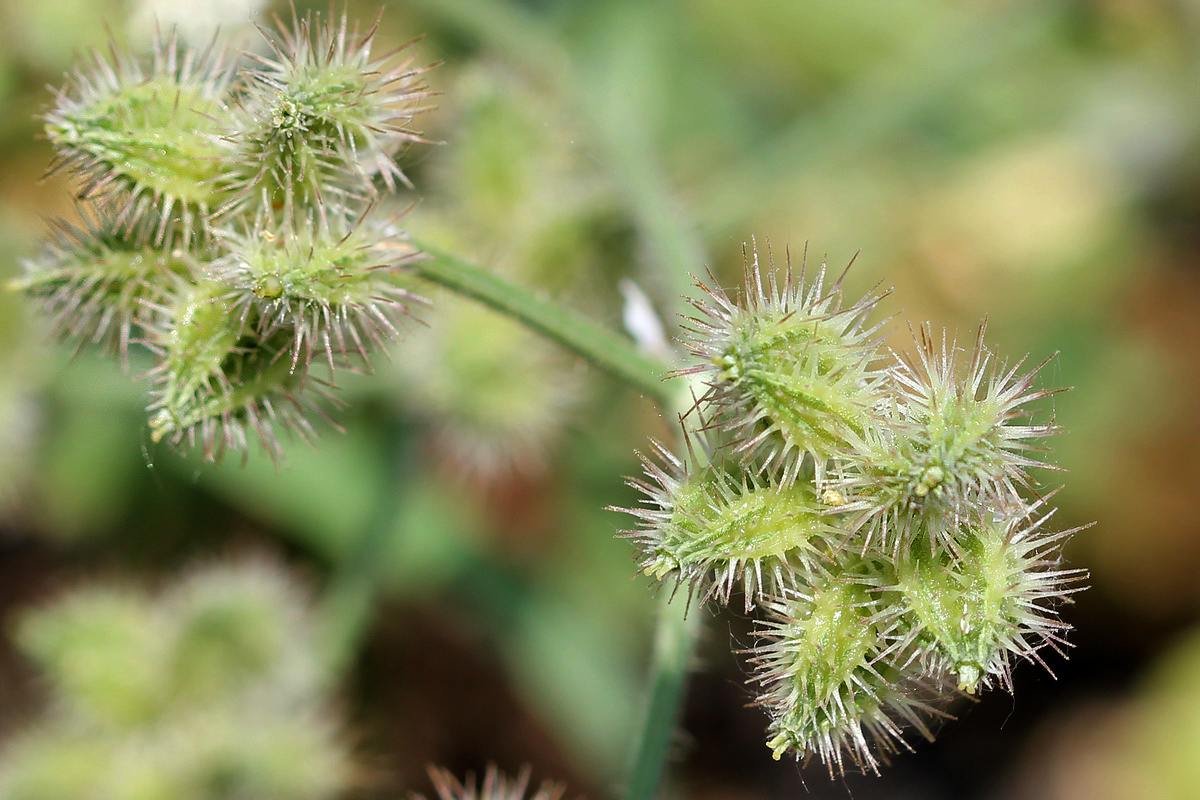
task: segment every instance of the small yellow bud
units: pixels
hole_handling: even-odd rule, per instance
[[[833,507],[838,507],[846,504],[846,499],[842,493],[834,489],[825,489],[822,493],[822,501],[826,504]]]
[[[260,280],[253,288],[254,294],[263,299],[274,299],[279,297],[283,292],[283,285],[277,277],[273,275],[267,275]]]
[[[957,668],[957,675],[958,679],[957,686],[959,690],[971,694],[976,693],[982,674],[980,667],[974,664],[960,664]]]

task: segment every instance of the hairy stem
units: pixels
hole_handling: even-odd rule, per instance
[[[572,351],[641,392],[664,408],[674,407],[675,388],[663,378],[671,366],[639,350],[634,342],[581,315],[508,282],[496,275],[418,241],[417,247],[428,254],[428,258],[412,265],[412,270],[421,277],[481,303],[512,318]]]
[[[676,383],[662,380],[670,365],[641,352],[632,341],[560,305],[539,297],[493,274],[426,245],[417,245],[431,257],[413,266],[413,270],[423,278],[483,304],[514,319],[576,353],[645,394],[664,409],[680,406]],[[349,661],[366,630],[372,607],[372,599],[382,579],[383,552],[388,546],[398,508],[397,476],[403,471],[403,436],[396,430],[386,441],[379,491],[371,519],[329,587],[322,610],[326,656],[333,675]]]
[[[690,403],[677,382],[661,379],[669,366],[638,350],[633,342],[565,308],[537,296],[494,275],[421,243],[416,245],[431,257],[413,266],[414,271],[422,277],[504,313],[580,355],[647,395],[663,409],[686,409]],[[657,794],[676,727],[687,683],[689,665],[699,627],[696,614],[686,615],[686,603],[670,604],[670,593],[664,593],[659,611],[643,722],[634,742],[635,748],[625,794],[626,800],[648,800]]]
[[[642,726],[634,745],[632,765],[624,795],[627,800],[651,800],[656,797],[677,725],[686,689],[691,658],[699,629],[698,613],[688,614],[687,602],[670,603],[671,593],[664,590],[659,609],[645,710]]]

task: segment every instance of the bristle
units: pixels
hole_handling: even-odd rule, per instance
[[[892,394],[887,403],[879,407],[882,423],[848,435],[853,445],[833,485],[848,499],[844,511],[856,513],[854,529],[862,529],[864,546],[876,545],[898,552],[920,531],[927,533],[942,550],[954,552],[958,521],[984,521],[993,515],[1018,516],[1025,507],[1024,492],[1033,486],[1030,468],[1054,468],[1031,455],[1036,442],[1057,432],[1053,423],[1020,424],[1029,413],[1025,407],[1051,393],[1033,388],[1033,379],[1044,364],[1021,373],[1020,362],[1011,367],[993,366],[993,359],[983,344],[983,325],[965,365],[960,362],[961,349],[943,332],[938,345],[928,326],[922,326],[913,334],[917,352],[912,360],[898,360],[888,376]]]
[[[638,545],[641,571],[660,581],[673,580],[702,602],[712,599],[725,605],[740,590],[747,612],[763,599],[806,584],[824,573],[829,541],[837,537],[814,490],[795,482],[781,482],[769,475],[748,474],[722,461],[720,454],[706,451],[701,461],[694,456],[684,462],[655,442],[656,459],[639,454],[647,478],[630,482],[643,493],[644,507],[611,509],[627,513],[639,520],[639,527],[624,533]]]
[[[737,303],[718,287],[701,282],[696,283],[707,297],[690,301],[700,313],[685,324],[685,342],[696,362],[679,373],[707,372],[711,375],[703,402],[713,408],[712,417],[726,431],[747,463],[760,460],[795,477],[806,455],[817,465],[843,452],[848,435],[860,430],[876,403],[883,372],[878,363],[878,325],[866,326],[866,319],[884,295],[875,293],[845,306],[839,280],[827,291],[823,264],[809,283],[787,270],[781,287],[768,260],[766,279],[757,244],[746,254],[746,279]]]
[[[516,776],[508,776],[500,772],[495,765],[488,765],[481,785],[470,772],[463,781],[447,770],[430,766],[428,772],[437,794],[437,800],[561,800],[565,792],[565,786],[547,781],[541,784],[535,792],[527,798],[532,771],[528,765],[523,766]],[[416,800],[425,800],[420,796],[416,796]]]
[[[218,217],[281,212],[283,222],[298,225],[298,217],[315,208],[320,224],[327,224],[326,205],[363,205],[377,195],[376,178],[391,192],[399,185],[411,185],[394,158],[403,145],[426,140],[410,126],[430,94],[420,81],[422,70],[398,52],[373,59],[370,53],[376,27],[362,34],[348,26],[347,18],[309,14],[274,32],[260,28],[275,57],[258,57],[259,68],[245,74],[243,93],[233,111],[233,123],[223,140],[228,146],[228,167],[218,182],[230,194],[230,200],[218,210]]]

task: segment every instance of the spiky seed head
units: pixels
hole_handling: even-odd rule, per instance
[[[806,585],[823,573],[829,542],[837,538],[813,489],[802,482],[781,480],[775,474],[751,473],[712,457],[680,459],[655,441],[655,458],[640,455],[646,477],[629,483],[643,493],[643,507],[614,509],[636,516],[641,526],[625,534],[638,544],[641,571],[661,581],[670,577],[701,599],[726,603],[736,589],[742,590],[747,611],[766,596],[775,595],[794,585]]]
[[[180,46],[174,33],[158,38],[151,61],[143,64],[114,45],[75,73],[46,116],[47,135],[58,153],[53,169],[72,168],[83,180],[79,196],[91,206],[81,227],[63,223],[42,258],[31,263],[18,287],[43,300],[61,334],[112,345],[125,360],[130,343],[145,344],[157,358],[151,425],[153,439],[201,446],[209,459],[257,438],[274,458],[282,455],[275,430],[292,428],[308,439],[312,431],[306,418],[328,385],[307,374],[312,358],[334,365],[367,366],[368,351],[393,334],[411,296],[397,282],[399,266],[416,256],[395,224],[366,218],[382,188],[393,189],[405,179],[392,159],[402,145],[420,138],[408,125],[425,100],[417,70],[398,52],[379,57],[370,55],[375,26],[361,35],[344,16],[300,16],[266,36],[273,50],[235,86],[233,60],[214,46],[199,52]]]
[[[920,536],[895,565],[899,640],[898,650],[921,662],[928,674],[949,676],[962,692],[973,693],[996,683],[1012,691],[1011,669],[1014,658],[1044,663],[1039,651],[1047,647],[1061,653],[1069,626],[1058,618],[1057,607],[1077,589],[1084,572],[1062,567],[1059,550],[1063,540],[1078,529],[1053,533],[1042,528],[1052,512],[1038,518],[1022,517],[966,526],[958,538],[958,556],[932,550],[928,539]]]
[[[368,350],[397,335],[401,317],[407,313],[407,305],[421,299],[398,284],[397,271],[420,256],[393,221],[364,217],[353,220],[341,219],[324,226],[312,224],[293,229],[260,222],[247,231],[222,233],[221,238],[227,252],[215,264],[211,275],[229,288],[228,311],[235,317],[248,321],[260,339],[267,340],[280,333],[290,351],[291,368],[297,371],[319,357],[327,362],[332,376],[335,362],[349,366],[352,354],[365,366],[369,364]]]
[[[332,400],[319,382],[292,367],[289,342],[285,336],[260,339],[246,319],[230,312],[228,288],[210,281],[184,290],[174,305],[164,310],[164,318],[148,342],[160,355],[160,363],[150,372],[155,384],[149,409],[152,440],[164,440],[177,447],[200,447],[206,459],[216,461],[226,450],[245,451],[255,439],[272,458],[283,457],[277,430],[292,431],[311,441],[315,436],[307,417],[314,413],[323,415],[317,400]]]
[[[227,168],[219,183],[233,194],[219,214],[279,212],[288,224],[297,224],[308,209],[317,209],[323,223],[326,204],[343,205],[375,196],[377,177],[389,191],[409,182],[393,159],[403,144],[424,140],[411,126],[430,94],[421,82],[422,68],[414,67],[411,60],[400,55],[405,48],[374,58],[371,49],[379,20],[366,32],[350,27],[345,13],[339,18],[331,13],[323,19],[319,13],[294,18],[290,27],[277,19],[277,32],[260,29],[273,54],[269,57],[256,57],[256,68],[244,72],[243,90],[234,103],[232,124],[225,138]]]
[[[24,261],[25,275],[12,285],[39,301],[55,333],[80,344],[99,344],[119,354],[123,361],[127,359],[129,346],[152,317],[154,307],[164,302],[171,286],[193,268],[192,255],[179,250],[167,251],[152,247],[141,237],[117,224],[111,213],[96,217],[81,209],[81,221],[78,225],[65,220],[52,221],[53,231],[40,256]]]
[[[1033,442],[1058,432],[1053,423],[1030,423],[1028,405],[1056,392],[1033,388],[1035,377],[1045,363],[1022,372],[1023,360],[1011,366],[992,367],[992,358],[982,342],[985,328],[982,324],[966,364],[961,361],[961,349],[943,333],[937,344],[926,325],[915,334],[916,354],[914,361],[899,360],[891,372],[892,397],[881,414],[883,424],[855,433],[836,489],[848,500],[842,510],[850,514],[853,527],[865,527],[864,546],[873,542],[894,551],[907,545],[916,529],[927,531],[940,548],[954,553],[961,520],[984,522],[994,515],[1019,516],[1026,504],[1021,492],[1031,486],[1030,467],[1054,468],[1031,456]]]
[[[429,774],[437,794],[437,800],[560,800],[565,792],[565,786],[546,781],[531,795],[527,797],[531,772],[529,765],[524,765],[515,777],[506,776],[494,765],[488,765],[481,785],[472,774],[468,774],[465,780],[461,780],[447,770],[435,767],[429,767]],[[426,800],[423,796],[418,795],[414,800]]]
[[[838,282],[827,292],[823,268],[810,286],[788,274],[781,285],[763,271],[754,248],[747,259],[744,295],[736,301],[708,285],[687,342],[698,363],[675,373],[706,375],[709,388],[692,409],[711,438],[701,460],[682,460],[656,444],[656,457],[644,459],[646,478],[632,483],[645,494],[643,508],[628,509],[642,524],[628,535],[640,543],[643,569],[659,578],[668,575],[709,597],[726,601],[742,565],[734,556],[763,542],[786,567],[761,559],[742,574],[747,596],[769,609],[753,658],[761,703],[771,714],[768,744],[777,758],[788,752],[821,757],[833,775],[851,764],[873,773],[888,754],[904,746],[901,727],[907,724],[932,739],[926,721],[946,697],[997,684],[1011,688],[1010,668],[1017,659],[1041,661],[1044,648],[1060,650],[1067,627],[1056,616],[1056,605],[1073,592],[1082,572],[1060,567],[1059,544],[1074,531],[1043,533],[1045,498],[1030,505],[1025,495],[1037,495],[1029,470],[1039,466],[1036,440],[1056,432],[1054,424],[1029,421],[1029,405],[1052,393],[1032,387],[1040,367],[992,366],[982,330],[968,358],[944,334],[939,345],[926,327],[919,330],[915,357],[887,367],[876,356],[875,328],[864,322],[878,295],[844,308]],[[820,527],[790,541],[797,549],[784,556],[771,536],[815,516]]]
[[[877,326],[866,327],[867,316],[883,296],[877,293],[845,306],[840,278],[827,285],[824,263],[809,282],[803,264],[797,276],[789,263],[781,283],[776,277],[768,252],[766,276],[755,244],[746,255],[746,276],[741,295],[735,302],[720,287],[697,283],[707,296],[691,303],[700,313],[687,325],[685,343],[697,362],[676,374],[706,374],[709,388],[701,402],[712,408],[716,423],[737,441],[737,449],[748,461],[759,457],[767,466],[778,464],[794,476],[805,454],[811,454],[820,475],[826,460],[845,451],[848,434],[861,432],[878,399],[880,372],[877,362]]]
[[[757,632],[764,638],[754,650],[755,680],[763,689],[758,701],[770,714],[768,746],[777,760],[790,751],[798,757],[816,754],[833,774],[843,772],[848,763],[874,773],[889,754],[906,747],[901,726],[910,725],[928,740],[933,737],[923,717],[939,713],[920,697],[929,692],[916,677],[904,672],[889,659],[889,628],[884,606],[866,583],[842,574],[769,605],[770,615]]]
[[[174,34],[157,41],[149,66],[112,44],[107,55],[95,53],[90,64],[73,72],[69,86],[57,93],[55,105],[45,116],[46,133],[58,154],[51,171],[65,167],[77,173],[82,181],[81,198],[102,199],[114,205],[117,225],[127,233],[145,235],[160,247],[174,234],[184,248],[206,232],[210,213],[225,202],[216,181],[221,172],[215,145],[222,132],[220,119],[233,72],[231,60],[224,52],[211,48],[200,53],[180,46]]]

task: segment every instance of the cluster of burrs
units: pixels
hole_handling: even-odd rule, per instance
[[[21,729],[9,732],[0,748],[0,797],[4,800],[148,800],[152,798],[329,800],[342,796],[361,777],[344,724],[332,700],[332,680],[318,650],[318,630],[308,595],[287,572],[271,560],[254,558],[194,568],[168,587],[151,593],[124,582],[83,585],[48,605],[22,614],[12,628],[15,642],[38,674],[40,688],[49,696],[45,709]]]
[[[382,798],[379,771],[356,757],[353,737],[332,695],[337,682],[320,650],[320,631],[312,600],[302,582],[274,560],[255,556],[194,566],[166,587],[151,592],[125,581],[81,585],[51,603],[21,614],[12,627],[14,641],[36,674],[48,701],[38,717],[7,733],[0,745],[0,800],[339,800],[373,790]],[[461,780],[445,769],[428,769],[436,800],[563,800],[565,787],[551,780],[534,785],[528,765],[509,775],[490,765],[479,778],[469,771]],[[427,800],[423,795],[407,793],[406,800]]]
[[[262,30],[267,53],[237,56],[212,45],[200,52],[182,45],[174,34],[162,37],[145,63],[113,46],[74,72],[45,117],[47,135],[58,154],[52,169],[67,168],[80,178],[80,222],[56,221],[55,233],[39,257],[28,262],[20,287],[42,303],[57,332],[82,344],[106,344],[128,364],[131,345],[143,345],[154,358],[150,424],[152,439],[201,448],[208,459],[258,440],[273,456],[281,453],[277,430],[290,430],[311,438],[310,413],[323,414],[319,400],[329,397],[335,367],[368,369],[370,351],[394,334],[413,296],[401,286],[401,268],[418,255],[395,220],[377,211],[386,195],[408,181],[393,160],[402,147],[422,139],[410,126],[428,96],[418,68],[399,50],[377,58],[370,52],[378,23],[362,32],[332,13],[309,15]],[[328,366],[329,375],[314,376],[312,364]]]
[[[740,592],[747,610],[763,610],[752,655],[760,704],[770,715],[768,745],[775,756],[817,754],[833,774],[851,764],[872,772],[904,743],[905,727],[931,738],[930,724],[952,696],[996,685],[1012,690],[1011,668],[1018,660],[1042,661],[1043,648],[1061,652],[1066,625],[1054,610],[1083,576],[1061,566],[1060,547],[1073,531],[1049,532],[1046,496],[1039,496],[1028,470],[1044,466],[1038,441],[1056,432],[1054,424],[1033,421],[1029,405],[1053,393],[1033,387],[1039,368],[997,364],[983,344],[983,327],[969,350],[923,326],[914,333],[915,353],[903,358],[882,345],[882,325],[868,321],[883,293],[846,304],[840,279],[828,283],[824,265],[812,276],[763,268],[756,248],[748,254],[744,289],[736,301],[719,288],[704,284],[684,340],[695,362],[677,374],[700,376],[706,388],[686,422],[684,457],[656,442],[654,457],[644,457],[645,478],[632,482],[645,496],[642,507],[627,509],[641,524],[628,534],[637,544],[644,573],[684,588],[690,602],[725,604]]]

